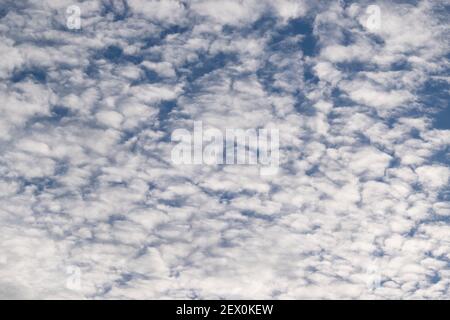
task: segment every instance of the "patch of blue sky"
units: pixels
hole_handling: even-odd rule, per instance
[[[42,115],[33,117],[29,119],[27,123],[27,127],[30,127],[36,123],[45,123],[50,125],[54,125],[61,124],[62,120],[70,118],[73,114],[69,108],[62,106],[56,105],[51,107],[50,114],[48,115]]]
[[[94,54],[94,59],[99,59],[103,58],[115,64],[125,63],[140,64],[145,58],[141,55],[133,55],[125,54],[120,46],[115,45],[111,45],[101,50]]]
[[[191,29],[191,26],[173,25],[165,26],[157,25],[160,29],[158,33],[154,33],[150,36],[146,36],[142,41],[143,42],[142,49],[146,49],[161,45],[163,43],[167,36],[177,34],[181,34],[187,32]]]
[[[43,68],[38,67],[34,66],[36,67],[32,67],[15,71],[12,76],[11,79],[12,82],[15,83],[23,81],[27,79],[30,79],[39,83],[46,83],[47,79],[47,70]]]
[[[302,52],[306,56],[312,56],[317,53],[318,45],[317,39],[314,35],[313,30],[313,21],[308,19],[302,18],[293,19],[289,22],[287,26],[283,28],[279,31],[279,35],[273,38],[273,42],[275,43],[281,39],[279,37],[302,35],[302,38],[299,44]]]
[[[49,189],[56,189],[62,185],[55,179],[50,177],[38,177],[40,178],[21,179],[24,188],[32,186],[33,187],[35,187],[35,194],[40,194],[44,192]]]
[[[130,13],[130,9],[128,4],[126,0],[120,0],[116,1],[110,0],[102,0],[102,4],[100,14],[104,17],[110,15],[112,15],[113,19],[113,21],[118,21],[126,19],[126,18]]]
[[[433,119],[434,127],[437,129],[441,129],[450,130],[450,98],[448,81],[444,79],[435,78],[431,78],[426,81],[424,85],[418,93],[420,103],[425,107],[424,111],[431,113]]]
[[[220,52],[214,55],[209,55],[205,53],[200,54],[198,61],[191,63],[186,64],[182,66],[183,72],[187,72],[186,79],[189,83],[195,82],[198,79],[216,70],[222,69],[227,66],[227,64],[238,63],[238,56],[234,53],[230,53]]]
[[[8,12],[8,8],[6,7],[0,6],[0,19],[1,19],[6,16]]]

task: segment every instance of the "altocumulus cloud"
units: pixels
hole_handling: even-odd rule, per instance
[[[16,1],[3,0],[0,7],[0,298],[155,298],[253,298],[272,299],[329,298],[449,298],[450,256],[449,152],[450,128],[448,97],[448,5],[443,1],[378,1],[379,25],[367,28],[369,2],[288,0],[272,1],[76,0]],[[280,166],[277,176],[260,176],[256,167],[234,165],[202,166],[175,166],[171,161],[171,133],[178,128],[191,129],[194,120],[215,128],[280,128]],[[81,13],[81,29],[68,29],[66,8],[77,4]]]

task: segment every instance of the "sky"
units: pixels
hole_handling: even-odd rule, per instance
[[[215,1],[137,0],[0,0],[0,299],[450,299],[450,174],[449,39],[448,16],[450,7],[446,1],[399,1],[219,0]],[[180,128],[191,130],[195,120],[223,131],[230,128],[275,128],[279,130],[280,163],[277,175],[261,176],[256,165],[178,165],[171,162],[172,132]],[[80,28],[74,28],[74,12],[66,9],[74,5],[80,9]]]

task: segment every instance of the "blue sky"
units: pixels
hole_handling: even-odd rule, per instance
[[[91,0],[5,1],[0,6],[0,298],[125,299],[195,298],[200,299],[445,299],[450,297],[450,231],[449,146],[450,138],[448,12],[446,1],[323,1],[295,0],[261,1]],[[194,120],[221,130],[234,129],[278,128],[280,132],[280,170],[276,176],[259,176],[257,167],[241,165],[174,165],[171,161],[171,133],[178,128],[191,130]],[[67,28],[67,6],[76,5],[81,9],[81,30]],[[370,28],[367,8],[375,4],[380,11],[379,27]],[[74,269],[78,286],[67,285],[74,279]]]

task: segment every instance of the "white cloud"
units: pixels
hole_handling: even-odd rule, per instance
[[[448,167],[438,166],[421,166],[415,170],[419,177],[419,181],[423,184],[425,188],[437,188],[442,187],[448,185],[449,180],[450,176],[450,170]]]

